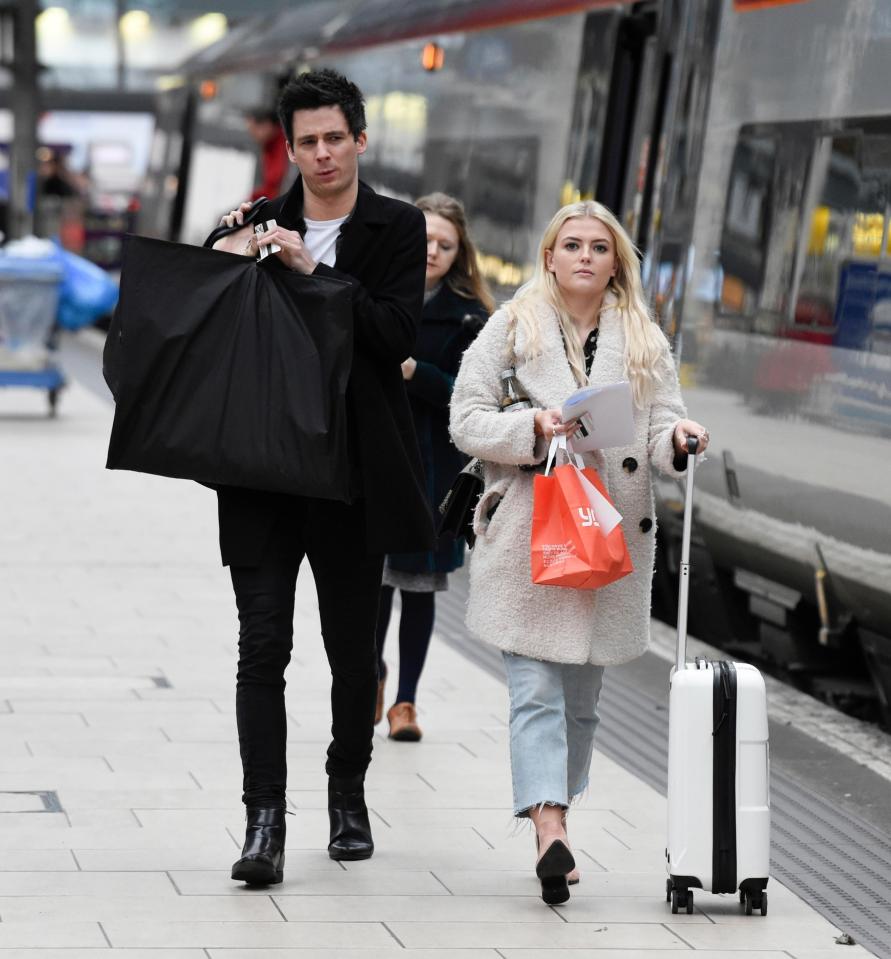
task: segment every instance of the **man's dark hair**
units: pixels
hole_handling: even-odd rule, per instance
[[[278,104],[278,116],[288,143],[292,145],[293,129],[293,116],[296,111],[331,106],[341,107],[351,133],[355,140],[366,127],[364,99],[358,87],[337,71],[328,68],[304,73],[288,81],[281,93]]]

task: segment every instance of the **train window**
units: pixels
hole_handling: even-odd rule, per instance
[[[851,122],[848,128],[829,132],[812,122],[743,128],[738,139],[728,180],[721,248],[721,279],[717,306],[721,324],[773,336],[852,349],[891,354],[891,121]]]
[[[891,135],[856,133],[818,137],[814,148],[807,205],[803,222],[798,286],[790,334],[796,338],[832,344],[840,347],[887,352],[888,334],[891,330],[891,264],[888,260],[891,204]]]
[[[720,293],[720,313],[727,316],[754,317],[764,279],[772,206],[778,141],[774,137],[748,134],[740,135],[735,151],[727,194],[721,249],[721,262],[723,277]]]
[[[533,137],[504,137],[493,140],[480,138],[471,143],[431,139],[428,146],[426,176],[429,182],[439,184],[439,189],[463,197],[468,213],[475,222],[477,234],[489,238],[494,229],[500,233],[497,249],[510,251],[510,236],[532,221],[539,164],[539,141]]]

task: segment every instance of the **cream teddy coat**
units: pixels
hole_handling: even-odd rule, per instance
[[[686,413],[667,341],[659,365],[660,380],[648,405],[634,410],[635,440],[630,446],[585,454],[586,463],[597,468],[619,513],[635,572],[612,584],[593,591],[535,585],[531,578],[530,551],[534,474],[517,466],[540,463],[547,445],[533,433],[535,409],[558,408],[577,386],[567,358],[556,312],[544,302],[537,308],[544,352],[530,361],[525,355],[523,331],[511,324],[504,309],[495,312],[463,358],[451,402],[450,432],[457,447],[484,462],[485,488],[475,512],[476,545],[472,551],[467,625],[475,636],[505,651],[545,661],[582,664],[614,665],[632,660],[644,652],[649,642],[650,605],[656,526],[650,464],[673,476],[673,430]],[[624,328],[612,294],[608,294],[601,314],[597,348],[589,378],[591,385],[605,385],[624,379]],[[510,363],[509,341],[515,335],[514,360],[518,378],[532,402],[533,409],[510,413],[499,412],[502,393],[500,374]],[[501,500],[490,522],[486,514]]]

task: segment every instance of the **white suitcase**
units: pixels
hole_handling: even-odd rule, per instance
[[[693,913],[693,887],[717,893],[738,893],[747,915],[755,909],[766,915],[770,844],[768,723],[764,680],[758,670],[750,665],[728,662],[686,661],[686,641],[692,501],[695,455],[688,459],[679,595],[677,663],[671,674],[669,706],[667,897],[674,914],[681,909]]]

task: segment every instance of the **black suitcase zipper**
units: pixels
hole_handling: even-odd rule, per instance
[[[713,846],[712,893],[731,893],[736,891],[736,799],[735,790],[736,768],[736,735],[737,675],[733,663],[721,661],[713,664]]]

